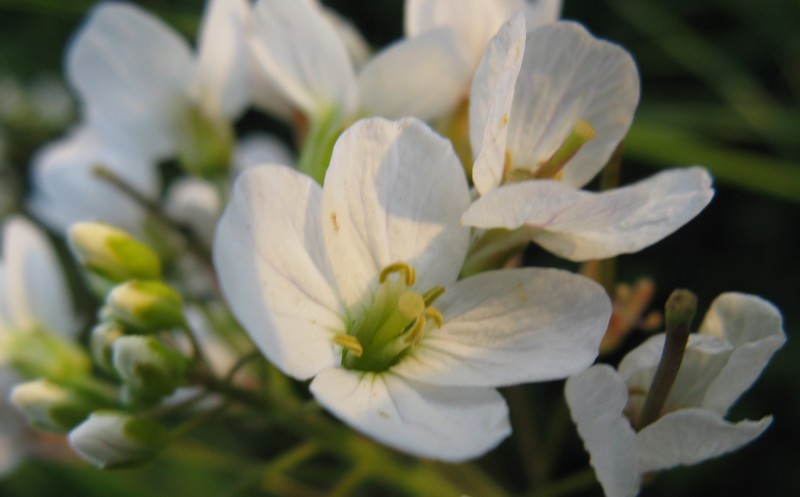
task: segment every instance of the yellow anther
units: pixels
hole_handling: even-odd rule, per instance
[[[415,292],[409,291],[405,291],[398,298],[397,308],[401,315],[407,318],[415,318],[424,312],[426,307],[425,302],[422,296]]]
[[[396,262],[385,267],[381,272],[379,276],[379,283],[384,283],[388,277],[390,275],[394,273],[402,273],[406,286],[410,287],[416,282],[416,274],[414,268],[408,264],[403,262]]]
[[[363,348],[361,344],[358,339],[354,336],[350,335],[343,335],[339,334],[333,338],[334,343],[351,352],[355,356],[360,358],[363,353]]]
[[[442,328],[444,320],[441,313],[437,308],[429,307],[425,309],[424,315],[431,319],[435,324],[437,328]]]
[[[426,325],[426,320],[424,312],[423,314],[419,315],[410,328],[407,333],[404,339],[404,342],[413,346],[417,344],[421,339],[423,335],[424,329]]]
[[[427,307],[431,305],[445,292],[445,287],[437,286],[430,289],[423,294],[423,298],[426,306]]]
[[[551,157],[542,163],[534,175],[534,179],[554,179],[563,168],[578,152],[585,144],[596,137],[596,132],[589,122],[580,118],[576,123],[572,131],[559,148],[555,151]]]

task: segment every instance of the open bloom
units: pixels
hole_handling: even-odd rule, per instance
[[[771,424],[772,416],[767,416],[758,421],[727,422],[723,417],[739,396],[753,384],[773,354],[785,341],[779,310],[764,300],[747,294],[727,293],[719,296],[712,304],[697,334],[691,334],[680,369],[658,420],[636,431],[638,420],[664,346],[664,334],[654,336],[629,353],[621,362],[618,371],[607,365],[597,365],[567,381],[565,392],[570,409],[598,477],[608,497],[621,497],[637,495],[643,474],[682,465],[690,465],[736,450],[759,436]]]
[[[473,81],[470,105],[470,138],[474,156],[473,179],[480,196],[462,218],[466,224],[481,228],[527,229],[532,240],[557,255],[576,261],[610,257],[639,250],[666,237],[698,214],[713,196],[709,174],[699,167],[666,171],[633,185],[597,193],[579,190],[603,168],[629,128],[639,97],[639,79],[633,59],[621,47],[596,39],[577,23],[555,22],[526,32],[524,16],[518,15],[508,22],[490,43]]]
[[[417,455],[455,461],[478,456],[496,445],[510,430],[506,406],[495,386],[560,378],[583,369],[594,360],[611,311],[606,294],[592,281],[563,271],[531,268],[489,272],[457,282],[469,242],[469,230],[458,222],[470,199],[465,176],[450,144],[417,120],[388,121],[372,119],[359,122],[343,133],[335,146],[323,187],[293,169],[271,165],[247,170],[237,181],[232,199],[219,223],[215,239],[214,257],[222,288],[232,310],[262,352],[284,372],[300,380],[313,378],[310,388],[317,400],[345,422],[386,444]]]
[[[243,35],[248,13],[247,3],[241,0],[209,0],[203,22],[195,56],[188,43],[162,22],[134,6],[120,3],[104,3],[95,8],[67,52],[66,61],[68,79],[77,92],[84,109],[86,121],[116,147],[149,157],[161,158],[178,154],[187,162],[217,159],[224,160],[232,145],[230,122],[243,111],[249,99],[248,55]]]

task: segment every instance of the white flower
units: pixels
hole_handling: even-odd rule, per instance
[[[54,251],[45,237],[33,224],[21,217],[15,216],[8,219],[3,226],[2,239],[2,258],[0,262],[0,342],[12,334],[45,331],[70,339],[77,330],[78,320],[74,312],[68,286]],[[4,361],[0,353],[0,365]]]
[[[463,59],[467,63],[470,74],[477,68],[488,43],[496,34],[502,25],[520,10],[524,12],[529,29],[559,20],[562,0],[463,0],[456,2],[449,0],[405,0],[405,32],[407,37],[412,38],[434,29],[445,27],[453,29],[457,35]]]
[[[21,378],[7,365],[10,358],[5,355],[13,337],[18,334],[30,334],[40,331],[48,331],[70,339],[78,329],[78,321],[74,313],[67,284],[54,252],[42,233],[31,223],[20,217],[10,217],[4,224],[2,234],[2,258],[0,262],[0,475],[12,470],[32,444],[25,421],[9,403],[10,392]]]
[[[639,97],[639,80],[635,65],[628,53],[614,44],[595,39],[580,25],[561,21],[526,32],[524,18],[519,14],[506,24],[490,43],[473,82],[470,106],[470,138],[475,159],[472,178],[481,196],[464,215],[464,223],[481,228],[528,229],[532,240],[555,254],[576,261],[601,258],[637,251],[667,236],[698,214],[713,196],[709,174],[699,167],[670,170],[626,187],[593,194],[579,190],[602,169],[629,128]]]
[[[454,461],[475,457],[489,450],[510,432],[506,405],[494,387],[557,378],[582,370],[594,359],[611,311],[607,296],[598,286],[584,278],[559,270],[523,269],[489,272],[461,281],[456,281],[469,244],[469,230],[458,222],[469,201],[468,185],[450,144],[417,120],[388,121],[374,118],[356,123],[337,141],[323,187],[291,168],[271,165],[247,170],[239,179],[215,236],[214,257],[222,288],[232,310],[262,352],[285,373],[298,379],[312,379],[310,390],[319,402],[348,424],[388,445],[421,456]]]
[[[419,37],[392,45],[370,60],[361,68],[356,67],[338,22],[333,22],[318,3],[312,0],[259,0],[255,6],[252,49],[260,70],[264,72],[290,106],[313,122],[333,119],[337,125],[362,116],[378,115],[393,118],[411,115],[425,119],[433,118],[449,110],[459,100],[461,89],[468,77],[460,62],[459,46],[450,30],[436,30]]]
[[[184,151],[193,137],[187,135],[199,120],[224,136],[229,121],[241,114],[249,100],[248,54],[243,40],[248,11],[247,3],[241,0],[209,0],[205,14],[195,57],[186,41],[166,25],[133,5],[118,3],[104,3],[95,8],[67,52],[67,76],[83,104],[86,121],[116,145],[146,156],[163,157]],[[224,141],[227,136],[214,137]]]
[[[123,194],[114,186],[97,176],[95,171],[98,166],[102,166],[117,176],[145,197],[155,198],[160,187],[155,163],[139,154],[123,152],[106,143],[98,133],[85,125],[74,130],[67,136],[42,148],[33,159],[32,168],[33,193],[29,201],[30,209],[54,230],[65,232],[71,224],[81,221],[102,221],[117,226],[137,235],[142,235],[146,213],[141,206]]]
[[[773,354],[785,341],[780,312],[765,300],[747,294],[725,293],[713,302],[697,334],[691,335],[678,375],[670,391],[660,418],[637,432],[634,428],[660,358],[664,340],[663,334],[652,337],[624,358],[617,371],[606,365],[597,365],[567,381],[565,392],[570,409],[598,477],[608,497],[632,496],[638,494],[642,474],[682,465],[690,465],[736,450],[759,436],[771,424],[772,416],[767,416],[758,421],[727,422],[723,417],[737,398],[753,384]]]

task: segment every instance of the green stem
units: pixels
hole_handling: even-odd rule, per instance
[[[187,249],[196,255],[200,259],[212,267],[211,252],[194,232],[191,227],[172,218],[165,213],[159,204],[148,198],[122,178],[109,169],[103,166],[95,166],[94,173],[97,178],[108,183],[136,203],[157,220],[171,230],[183,236],[186,241]]]
[[[540,487],[532,492],[527,494],[527,497],[557,497],[576,493],[587,490],[597,485],[597,481],[592,467],[584,470],[573,474],[567,477],[547,485]]]
[[[334,144],[340,133],[342,126],[342,119],[338,110],[333,109],[320,113],[319,117],[312,118],[302,144],[298,161],[298,169],[311,177],[321,185],[324,179],[330,160]]]
[[[337,484],[337,485],[328,492],[328,497],[346,497],[352,494],[355,489],[369,476],[369,470],[363,465],[357,465],[347,473]]]
[[[515,230],[497,229],[490,229],[483,233],[471,246],[462,268],[461,277],[466,277],[486,271],[500,268],[512,258],[527,247],[532,237],[532,231],[524,226]]]
[[[517,442],[518,450],[522,460],[529,486],[533,486],[545,481],[547,468],[541,448],[541,442],[534,413],[530,407],[524,386],[515,386],[503,390],[508,403],[512,424]]]

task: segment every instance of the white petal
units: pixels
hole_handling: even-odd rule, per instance
[[[626,384],[609,365],[597,365],[574,377],[568,379],[565,386],[565,396],[574,422],[590,457],[590,462],[594,469],[607,497],[631,497],[637,494],[640,486],[640,477],[636,457],[636,434],[623,414],[628,397]]]
[[[157,19],[131,5],[120,3],[102,3],[95,9],[67,52],[67,74],[85,107],[89,121],[115,143],[140,153],[144,150],[160,156],[168,154],[174,148],[175,120],[188,103],[187,93],[192,67],[192,57],[188,46],[184,40]]]
[[[779,311],[770,303],[756,296],[733,293],[727,293],[719,296],[712,304],[700,328],[700,333],[723,338],[736,347],[725,366],[707,390],[703,406],[724,414],[737,398],[753,384],[769,361],[774,352],[785,343],[786,338],[782,328],[782,319]]]
[[[524,7],[524,0],[461,0],[455,3],[450,0],[407,0],[405,6],[405,30],[408,37],[414,37],[436,28],[447,27],[453,29],[458,36],[470,69],[476,67],[488,42],[497,32],[501,25],[517,11]]]
[[[371,49],[368,42],[366,41],[356,27],[349,19],[341,15],[334,10],[323,6],[323,13],[328,20],[332,23],[345,45],[353,67],[357,69],[361,67],[367,62],[371,55]]]
[[[244,32],[248,28],[250,12],[247,0],[208,0],[198,41],[197,58],[193,91],[195,97],[211,115],[235,118],[241,114],[249,102],[249,90],[250,80],[248,64],[250,56]]]
[[[532,240],[559,256],[575,261],[606,258],[638,251],[668,236],[694,217],[707,205],[713,195],[710,176],[703,168],[694,167],[665,171],[629,186],[599,193],[593,193],[576,190],[560,182],[535,180],[506,186],[488,193],[476,201],[465,214],[463,221],[469,225],[484,228],[500,227],[512,229],[525,225],[537,229]]]
[[[30,208],[55,230],[64,231],[72,224],[79,221],[103,221],[120,227],[138,236],[143,233],[143,224],[146,214],[142,207],[123,194],[115,187],[97,177],[93,170],[99,165],[106,167],[145,197],[153,198],[158,194],[159,184],[155,163],[145,157],[132,153],[124,153],[112,148],[93,130],[87,127],[82,127],[71,132],[68,136],[48,145],[38,152],[33,160],[33,195],[30,200]]]
[[[524,56],[526,34],[524,18],[519,14],[503,26],[495,38],[489,43],[474,77],[471,90],[469,115],[470,123],[470,139],[475,159],[473,170],[473,180],[479,192],[483,194],[502,183],[506,153],[506,143],[514,93],[514,89]]]
[[[3,263],[5,303],[5,314],[16,331],[31,331],[41,328],[45,331],[55,333],[70,339],[78,329],[78,321],[73,310],[70,292],[64,274],[54,251],[44,234],[30,222],[21,217],[11,217],[3,226]]]
[[[310,178],[284,166],[271,165],[247,170],[237,180],[231,200],[218,224],[214,242],[214,260],[224,294],[234,314],[263,353],[284,372],[298,379],[307,379],[335,362],[332,340],[333,332],[344,328],[338,313],[338,301],[328,281],[320,221],[321,190]]]
[[[709,385],[713,383],[728,361],[733,349],[728,342],[717,337],[692,334],[689,339],[679,371],[663,408],[664,412],[691,407],[701,407]],[[629,407],[637,413],[641,408],[654,377],[664,346],[664,334],[659,334],[649,339],[625,356],[619,366],[620,376],[625,379],[632,393],[629,402]]]
[[[667,469],[679,465],[690,465],[731,452],[747,444],[759,436],[771,423],[773,417],[767,416],[758,421],[743,421],[734,424],[724,420],[716,413],[703,409],[687,409],[668,414],[642,430],[637,435],[636,440],[640,471],[645,472]]]
[[[354,110],[355,75],[344,42],[334,27],[324,15],[317,4],[308,0],[259,0],[254,10],[254,28],[252,48],[258,62],[293,105],[301,109],[308,115],[315,116],[335,105],[348,114]]]
[[[406,380],[390,373],[380,374],[363,373],[331,368],[321,372],[311,383],[311,392],[324,407],[359,431],[385,444],[417,456],[455,462],[478,457],[494,447],[511,432],[506,404],[497,391],[485,388],[438,387]]]
[[[600,342],[607,327],[611,311],[610,302],[603,288],[586,278],[562,270],[526,268],[487,272],[463,280],[448,288],[434,306],[443,313],[444,327],[430,330],[419,345],[394,368],[399,374],[432,384],[470,386],[502,386],[535,381],[559,379],[586,369],[597,356]]]
[[[562,5],[562,0],[530,0],[526,2],[525,10],[526,22],[529,31],[534,29],[542,25],[552,23],[558,21],[561,15]]]
[[[238,140],[235,150],[233,164],[236,171],[240,172],[251,167],[270,163],[272,164],[293,165],[295,161],[288,147],[280,139],[275,136],[264,133],[257,132],[253,132]]]
[[[438,117],[450,110],[463,98],[462,93],[470,74],[460,58],[459,48],[453,33],[448,30],[434,30],[415,38],[401,41],[380,52],[367,63],[358,77],[361,115],[372,115],[393,118],[412,116],[427,120]]]
[[[575,187],[583,186],[603,167],[630,126],[639,97],[639,79],[635,64],[629,54],[618,46],[596,39],[577,23],[559,22],[540,27],[528,33],[524,58],[516,86],[508,138],[508,146],[514,167],[534,170],[561,146],[579,119],[587,120],[596,132],[596,137],[587,143],[568,163],[562,171],[564,182]]]
[[[436,134],[420,121],[409,119],[393,122],[375,118],[360,121],[344,132],[336,143],[324,183],[323,204],[323,228],[325,232],[325,242],[341,297],[348,307],[364,301],[382,269],[395,262],[404,262],[413,266],[417,273],[417,288],[426,291],[436,285],[444,286],[456,280],[467,250],[469,230],[459,224],[460,215],[469,203],[469,193],[463,170],[449,142]]]

